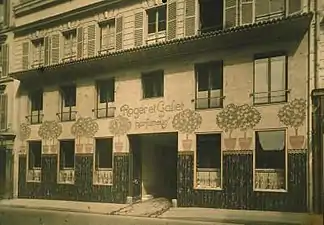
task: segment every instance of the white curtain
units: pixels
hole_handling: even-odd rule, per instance
[[[285,146],[285,131],[269,131],[265,132],[258,132],[258,136],[259,142],[263,150],[267,151],[268,150],[284,150]]]

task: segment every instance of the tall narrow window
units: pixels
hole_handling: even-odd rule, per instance
[[[64,53],[63,61],[67,61],[72,60],[76,58],[77,48],[77,41],[76,36],[77,38],[77,33],[76,29],[72,29],[74,30],[70,30],[63,33],[64,41],[64,49],[63,53]]]
[[[64,183],[74,183],[74,177],[75,157],[75,141],[73,140],[63,140],[65,141],[60,141],[59,161],[59,182]]]
[[[41,88],[40,90],[34,91],[29,95],[30,101],[30,107],[31,113],[28,119],[31,124],[35,124],[42,123],[43,111],[43,91]]]
[[[45,53],[44,42],[44,38],[40,38],[32,41],[33,49],[33,60],[32,67],[36,67],[43,66],[44,64]]]
[[[8,120],[7,122],[8,113],[8,98],[7,94],[3,93],[0,93],[0,131],[2,131],[7,130],[8,126],[7,125]]]
[[[98,138],[100,139],[96,139],[95,150],[95,161],[94,180],[94,184],[107,185],[111,185],[112,183],[112,176],[113,170],[112,172],[113,164],[113,139],[111,138]]]
[[[255,59],[254,64],[254,104],[271,103],[283,102],[287,101],[287,67],[286,63],[287,57],[285,56],[277,56],[273,57]]]
[[[60,115],[61,121],[70,121],[75,120],[76,114],[75,108],[76,104],[76,86],[74,85],[68,85],[70,86],[65,86],[61,87],[61,111]]]
[[[100,23],[100,50],[101,52],[105,52],[110,51],[115,49],[115,41],[116,37],[115,24],[115,19],[111,19],[113,20],[110,20]]]
[[[196,185],[197,188],[221,188],[222,173],[221,172],[222,157],[221,146],[221,134],[198,134],[197,137],[196,160],[196,172],[197,176]]]
[[[41,141],[29,141],[28,146],[28,160],[27,177],[27,181],[31,182],[36,181],[34,182],[39,182],[41,179],[41,154],[42,156],[41,149]]]
[[[200,27],[201,33],[209,32],[214,31],[221,30],[223,27],[223,1],[205,0],[199,0],[200,18]]]
[[[216,62],[211,62],[200,64],[195,65],[196,75],[196,82],[197,86],[196,95],[196,109],[215,108],[222,107],[223,101],[223,62],[221,61],[214,61]]]
[[[147,17],[148,25],[147,23],[148,31],[148,39],[156,39],[165,38],[166,32],[165,34],[166,28],[166,15],[167,9],[166,5],[162,5],[158,7],[157,7],[147,10]]]
[[[254,177],[255,179],[254,186],[256,190],[286,190],[286,134],[284,130],[278,130],[276,131],[262,131],[256,132],[255,151],[254,160],[255,166]]]
[[[142,74],[142,82],[143,98],[163,97],[164,93],[164,71],[160,70],[158,71],[156,71]]]
[[[114,100],[115,96],[115,80],[114,78],[107,80],[105,80],[97,81],[98,104],[97,107],[97,115],[96,113],[97,118],[112,117],[113,117],[115,112],[115,108],[113,105]]]

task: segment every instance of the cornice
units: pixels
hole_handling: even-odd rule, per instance
[[[14,33],[19,33],[37,29],[42,28],[51,24],[56,23],[62,23],[62,21],[71,20],[76,17],[80,17],[80,15],[87,13],[92,12],[106,6],[119,3],[124,2],[124,0],[104,0],[106,1],[101,1],[96,3],[90,4],[86,6],[74,9],[70,11],[66,12],[53,16],[38,20],[34,22],[26,24],[20,26],[16,26],[13,30]],[[58,1],[62,1],[64,0],[60,0]]]

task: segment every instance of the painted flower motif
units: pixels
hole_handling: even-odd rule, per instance
[[[43,139],[47,140],[51,139],[55,139],[57,138],[61,135],[62,131],[62,125],[55,121],[44,121],[40,127],[38,131],[38,135]]]
[[[304,122],[306,117],[306,100],[302,99],[295,99],[289,103],[285,105],[279,110],[277,115],[281,123],[285,124],[284,125],[292,127],[296,129],[303,125]]]
[[[172,122],[173,128],[183,133],[190,134],[194,132],[195,130],[199,128],[202,122],[202,118],[200,114],[190,109],[186,109],[180,112],[175,115]]]
[[[115,135],[123,135],[127,133],[131,128],[131,123],[129,119],[123,116],[119,115],[113,119],[109,124],[109,128],[110,132],[114,134]]]
[[[236,105],[232,103],[230,104],[228,104],[216,117],[216,124],[222,129],[226,132],[235,130],[236,129],[239,127],[239,107]]]
[[[76,137],[80,137],[84,135],[83,122],[84,124],[84,118],[80,117],[79,117],[76,122],[72,125],[71,130],[71,134],[75,136]]]
[[[23,141],[29,138],[31,133],[31,128],[27,125],[29,124],[23,123],[21,124],[20,125],[20,130],[19,137],[20,135],[20,140]]]
[[[87,118],[79,117],[76,122],[72,125],[71,130],[72,135],[73,135],[76,137],[82,137],[82,136],[90,138],[94,136],[95,134],[99,129],[99,127],[95,120],[90,117],[85,117]]]
[[[238,125],[242,131],[246,131],[246,130],[254,128],[260,121],[261,120],[261,116],[260,112],[253,107],[247,104],[242,104],[244,105],[238,106]]]

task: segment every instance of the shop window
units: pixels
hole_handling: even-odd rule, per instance
[[[97,118],[101,118],[114,117],[115,111],[114,103],[115,99],[115,80],[113,77],[112,79],[106,80],[101,80],[97,82],[97,92],[98,98],[97,103],[98,101],[96,112],[96,116]]]
[[[65,121],[72,121],[76,119],[76,112],[75,108],[76,104],[76,86],[74,85],[71,85],[67,86],[63,86],[59,89],[61,89],[60,94],[61,92],[61,110],[60,115],[59,115],[62,122]]]
[[[197,142],[196,151],[196,188],[216,189],[220,189],[222,186],[222,171],[221,167],[222,163],[221,140],[221,134],[198,134],[196,144]]]
[[[196,109],[217,108],[222,107],[223,103],[223,61],[214,61],[216,62],[211,62],[199,64],[196,64],[195,68],[196,76]]]
[[[41,180],[41,167],[42,155],[41,150],[42,148],[41,141],[29,141],[28,144],[28,160],[27,177],[27,181],[30,182],[40,182]]]
[[[163,97],[164,93],[164,72],[161,70],[157,71],[156,71],[142,74],[142,82],[143,98]]]
[[[29,96],[30,102],[30,113],[31,113],[28,117],[29,122],[32,124],[37,124],[42,123],[43,111],[43,90],[41,89],[39,90],[38,90],[31,92]]]
[[[58,179],[60,183],[74,183],[74,177],[75,157],[75,141],[73,140],[63,140],[65,141],[60,141],[59,160],[59,177]]]
[[[286,159],[287,155],[286,144],[286,134],[284,130],[277,130],[275,131],[260,131],[256,132],[255,148],[254,161],[255,166],[254,177],[254,184],[255,190],[286,190]]]
[[[112,172],[113,162],[113,139],[111,138],[99,138],[101,139],[96,139],[95,150],[95,163],[94,180],[94,184],[108,185],[112,184],[112,176],[113,170]]]
[[[255,59],[254,64],[254,95],[253,93],[254,100],[254,104],[265,104],[282,102],[286,102],[287,100],[287,57],[282,55],[283,56],[279,56],[262,58]]]

